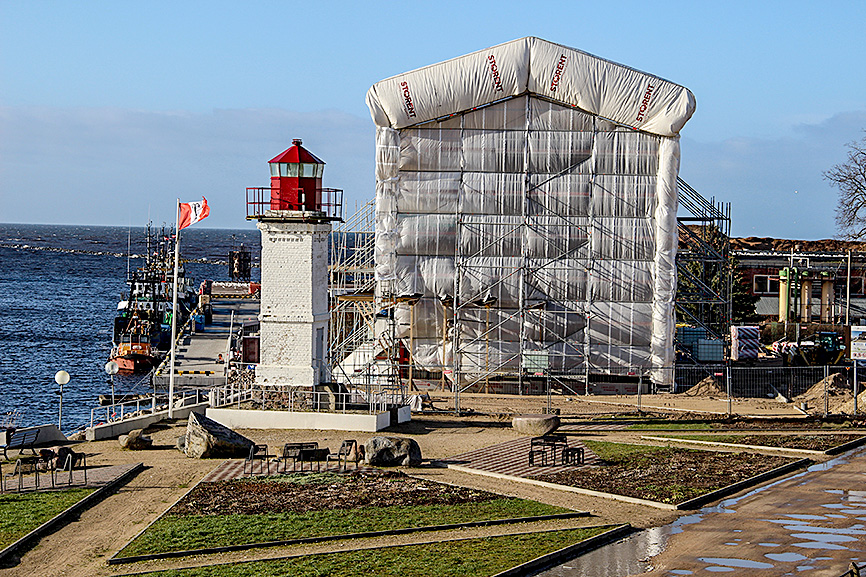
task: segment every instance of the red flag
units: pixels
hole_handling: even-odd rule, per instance
[[[205,198],[204,196],[202,202],[180,203],[180,213],[178,225],[178,231],[198,222],[209,215],[209,207]]]

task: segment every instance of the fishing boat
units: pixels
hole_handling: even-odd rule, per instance
[[[171,324],[172,320],[174,235],[163,230],[156,236],[149,225],[146,232],[147,248],[144,266],[134,271],[127,270],[128,296],[123,295],[117,307],[117,314],[114,320],[113,345],[109,360],[117,363],[120,373],[130,374],[146,372],[159,365],[171,347]],[[186,276],[183,265],[178,268],[178,325],[185,323],[195,303],[195,296],[192,289],[192,280]]]

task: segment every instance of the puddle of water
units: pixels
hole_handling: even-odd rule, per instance
[[[818,542],[802,542],[800,543],[793,543],[792,546],[796,547],[800,547],[810,549],[816,549],[839,550],[848,550],[848,548],[840,545],[830,543]]]
[[[808,526],[790,525],[783,528],[796,531],[807,531],[810,533],[824,533],[838,535],[866,535],[866,531],[850,528],[839,528],[815,526],[807,525]]]
[[[840,543],[844,542],[857,541],[856,537],[843,535],[819,533],[793,533],[790,537],[800,539],[810,539],[817,542],[830,543]]]
[[[739,543],[733,542],[728,542],[724,545],[735,546],[739,545]]]
[[[774,567],[773,564],[745,559],[733,558],[724,558],[702,557],[697,560],[705,563],[722,566],[729,567],[752,569],[770,569]]]
[[[808,559],[808,557],[794,552],[788,552],[786,553],[771,553],[765,554],[765,557],[775,561],[786,562],[791,562],[800,561]]]
[[[538,577],[594,577],[599,574],[599,568],[604,568],[605,577],[614,577],[643,573],[652,569],[650,559],[664,550],[671,535],[682,533],[687,526],[699,523],[710,513],[736,514],[735,506],[741,501],[752,497],[777,486],[803,477],[810,472],[827,471],[840,464],[846,463],[854,456],[866,451],[864,447],[858,450],[831,460],[811,466],[805,471],[796,473],[752,490],[745,494],[721,501],[718,505],[705,507],[697,513],[681,517],[671,524],[638,532],[626,538],[595,550],[539,574]],[[826,516],[791,514],[788,519],[764,519],[764,521],[785,526],[786,530],[809,533],[796,533],[791,536],[810,540],[793,545],[800,548],[833,550],[847,548],[834,542],[833,537],[841,537],[846,540],[851,539],[835,532],[825,533],[809,525],[809,521],[827,520],[831,517],[848,518],[842,515],[832,515],[828,512]],[[741,559],[707,558],[699,559],[709,565],[702,569],[711,572],[732,572],[738,569],[772,569],[773,564]],[[822,507],[836,510],[843,509],[866,514],[866,510],[852,509],[853,503],[843,504],[827,504]],[[668,571],[668,575],[688,575],[693,573],[687,570]],[[827,493],[845,495],[843,491],[828,489]],[[777,543],[760,543],[762,547],[777,547]],[[733,529],[733,533],[742,533],[741,529]],[[812,567],[804,564],[804,571]],[[803,484],[807,484],[812,481],[807,478]],[[859,493],[866,499],[866,492]],[[726,543],[733,546],[739,543]],[[865,517],[857,519],[866,521]]]

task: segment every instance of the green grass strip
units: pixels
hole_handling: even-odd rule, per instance
[[[240,563],[147,573],[148,577],[281,577],[287,575],[302,577],[398,576],[403,577],[480,577],[494,574],[581,541],[610,529],[610,527],[592,527],[548,532],[470,539],[431,544],[411,545],[348,552],[313,555],[281,560]]]
[[[120,552],[119,557],[245,544],[403,528],[546,515],[569,512],[568,509],[527,500],[502,498],[484,502],[453,505],[423,505],[313,511],[305,513],[285,513],[212,515],[164,516]]]
[[[59,491],[53,491],[18,493],[8,493],[0,495],[0,549],[3,549],[92,493],[94,489],[77,488]]]

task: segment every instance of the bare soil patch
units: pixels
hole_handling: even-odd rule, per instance
[[[825,451],[831,448],[862,438],[863,435],[855,434],[834,434],[814,435],[799,435],[665,435],[670,438],[680,438],[713,442],[760,446]]]
[[[602,466],[590,467],[539,477],[544,481],[671,504],[676,504],[724,487],[791,462],[791,458],[743,453],[722,453],[674,448],[647,447],[646,450],[633,452],[615,459]]]
[[[345,474],[324,473],[320,474],[296,474],[260,479],[241,479],[200,484],[169,511],[173,515],[212,515],[280,513],[287,512],[300,513],[351,508],[427,505],[449,505],[481,502],[504,498],[493,493],[416,479],[398,472],[352,472]]]

